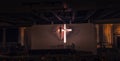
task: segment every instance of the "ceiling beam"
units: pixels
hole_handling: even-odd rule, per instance
[[[120,18],[111,18],[109,19],[105,19],[97,20],[93,20],[93,23],[120,23]]]
[[[50,20],[46,17],[42,14],[44,13],[40,13],[39,15],[39,12],[35,10],[33,13],[32,11],[33,15],[34,15],[38,18],[40,19],[38,20],[42,19],[48,22],[50,22]]]
[[[98,19],[103,18],[116,12],[118,10],[107,10],[109,11],[104,11],[103,14],[97,17]]]
[[[49,22],[53,21],[51,20],[47,17],[45,17],[45,16],[41,14],[40,17],[41,18]]]
[[[73,10],[72,14],[72,18],[71,22],[73,22],[75,19],[75,12]]]
[[[63,22],[64,23],[63,19],[54,12],[51,13],[58,19],[58,20]]]
[[[112,17],[116,17],[120,16],[120,11],[117,12],[110,16]]]
[[[96,10],[91,10],[93,11],[88,11],[88,13],[85,19],[83,20],[88,20],[93,18],[91,18],[96,12]]]

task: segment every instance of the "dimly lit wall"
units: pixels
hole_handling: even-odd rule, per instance
[[[96,39],[96,34],[94,25],[92,24],[84,23],[86,24],[68,24],[66,25],[70,28],[72,28],[72,32],[70,32],[67,36],[67,45],[69,45],[73,43],[75,44],[75,49],[79,50],[88,51],[96,51],[97,42]],[[56,46],[64,44],[63,43],[63,41],[59,41],[61,40],[57,37],[56,31],[56,27],[60,24],[56,24],[54,25],[35,25],[31,27],[30,26],[31,36],[30,34],[31,38],[31,49],[56,49]]]

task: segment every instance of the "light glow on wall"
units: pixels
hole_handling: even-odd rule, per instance
[[[105,41],[106,41],[108,45],[111,45],[112,43],[112,36],[113,38],[112,32],[112,28],[113,24],[103,24],[103,32],[104,36],[103,36]]]

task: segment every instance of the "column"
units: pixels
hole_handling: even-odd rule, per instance
[[[25,29],[24,31],[25,27],[20,27],[20,40],[21,46],[24,46],[24,35]]]

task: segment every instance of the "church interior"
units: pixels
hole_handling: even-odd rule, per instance
[[[93,1],[93,0],[89,1],[85,0],[12,0],[6,1],[8,0],[2,0],[4,1],[0,1],[0,61],[120,61],[120,11],[120,7],[119,1],[114,0],[110,0],[106,1],[102,0]]]

